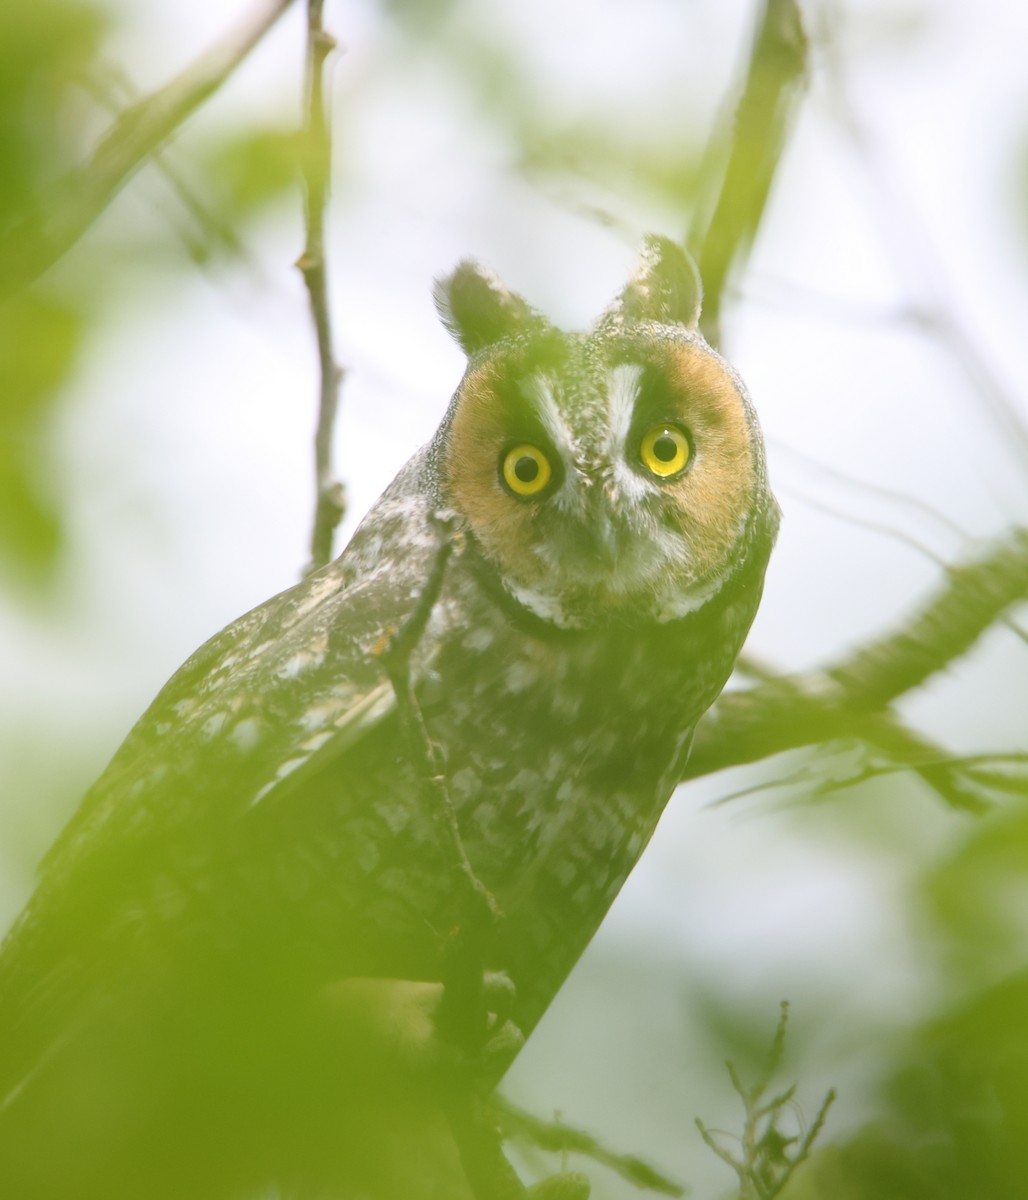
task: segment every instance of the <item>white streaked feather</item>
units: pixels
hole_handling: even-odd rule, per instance
[[[574,456],[574,443],[562,413],[555,393],[553,381],[543,373],[536,373],[525,379],[521,385],[522,393],[527,401],[531,403],[545,431],[559,454],[569,462]]]
[[[623,460],[639,394],[643,368],[637,364],[626,363],[615,366],[609,373],[607,390],[608,408],[608,432],[607,451],[611,462],[616,463]]]

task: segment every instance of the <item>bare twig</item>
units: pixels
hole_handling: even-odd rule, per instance
[[[608,1168],[638,1188],[676,1197],[685,1196],[685,1189],[637,1156],[617,1153],[604,1146],[597,1138],[558,1119],[547,1121],[530,1113],[498,1095],[494,1095],[490,1102],[506,1138],[528,1142],[548,1152],[573,1152],[589,1158]]]
[[[990,553],[976,562],[949,569],[946,583],[929,602],[903,620],[892,633],[885,634],[837,664],[810,675],[777,678],[749,690],[724,695],[699,728],[684,778],[693,778],[745,762],[754,762],[788,749],[861,734],[861,723],[962,656],[1007,608],[1028,597],[1028,529],[1015,529]]]
[[[67,252],[91,225],[137,168],[177,129],[196,108],[223,84],[290,4],[292,0],[265,0],[173,80],[125,110],[98,144],[89,162],[52,187],[53,202],[43,211],[7,230],[0,240],[0,296],[30,283]]]
[[[1028,464],[1028,424],[1013,396],[996,375],[985,351],[969,331],[958,311],[938,257],[927,235],[924,222],[918,219],[884,157],[862,123],[845,82],[842,58],[833,56],[832,69],[823,74],[830,87],[838,122],[863,166],[865,177],[871,186],[883,242],[906,276],[919,282],[920,299],[914,307],[919,314],[919,324],[949,354],[988,413],[1005,446],[1023,465]]]
[[[890,764],[914,772],[953,809],[980,815],[992,805],[977,783],[969,783],[956,759],[929,739],[904,723],[892,709],[884,709],[855,723],[853,733],[869,746],[890,760]]]
[[[869,763],[860,772],[840,781],[832,781],[830,786],[833,792],[856,786],[866,781],[909,769],[926,770],[931,767],[944,768],[952,772],[963,772],[976,781],[981,787],[1021,794],[1028,790],[1028,779],[992,768],[1003,766],[1022,766],[1028,760],[1028,756],[1012,752],[967,756],[951,756],[928,760],[918,763]],[[827,790],[829,785],[824,782],[819,790]]]
[[[316,496],[308,573],[331,560],[334,534],[345,512],[345,491],[332,470],[332,439],[343,372],[334,355],[328,295],[324,243],[324,221],[331,174],[331,142],[328,111],[325,100],[325,64],[336,43],[323,27],[323,0],[308,0],[308,28],[304,99],[305,121],[304,187],[305,247],[297,264],[305,279],[317,341],[320,373],[318,416],[315,437],[315,474]]]
[[[821,501],[800,490],[787,486],[776,490],[793,496],[808,508],[849,524],[900,542],[944,569],[948,569],[948,560],[931,549],[928,545],[899,527],[854,513]],[[1028,645],[1028,631],[1006,613],[997,616],[995,620]],[[967,541],[967,534],[962,535]]]
[[[947,515],[918,497],[899,489],[875,483],[825,463],[788,444],[769,438],[767,443],[776,455],[784,454],[797,462],[803,469],[832,483],[840,485],[891,505],[906,508],[923,516],[965,542],[970,540],[971,535]]]
[[[201,233],[197,235],[182,233],[189,255],[198,262],[209,256],[206,247],[199,242],[200,236],[206,235],[206,241],[220,243],[237,258],[245,252],[236,231],[208,208],[175,167],[165,151],[156,148],[149,156],[152,166],[165,181]],[[83,76],[82,85],[89,94],[110,113],[116,113],[127,104],[137,103],[140,99],[138,91],[124,73],[113,64],[103,64],[89,71]]]
[[[750,796],[779,789],[802,790],[805,798],[813,800],[850,789],[872,780],[910,771],[917,774],[944,798],[952,808],[980,814],[992,807],[985,793],[989,790],[1023,795],[1028,789],[1028,773],[1016,774],[999,768],[1023,767],[1028,761],[1028,755],[1016,752],[1001,752],[964,756],[951,755],[900,725],[896,731],[905,741],[896,745],[891,728],[887,740],[877,741],[867,726],[878,721],[877,715],[862,726],[862,733],[868,745],[893,757],[879,761],[866,753],[858,768],[844,774],[831,770],[832,760],[822,755],[807,760],[788,774],[762,779],[719,797],[708,806],[716,808]]]
[[[763,16],[753,45],[746,82],[730,133],[712,139],[705,174],[711,177],[725,160],[714,209],[704,227],[705,214],[697,214],[688,242],[694,248],[704,288],[702,328],[711,345],[719,344],[722,299],[730,276],[742,267],[757,232],[790,129],[791,120],[806,77],[807,42],[796,0],[766,0]],[[731,139],[726,159],[725,142]]]
[[[794,486],[778,484],[775,490],[778,495],[789,495],[811,510],[862,529],[877,533],[903,543],[921,555],[928,558],[938,566],[945,567],[947,560],[918,539],[901,528],[860,514],[850,512],[838,506],[825,502]]]

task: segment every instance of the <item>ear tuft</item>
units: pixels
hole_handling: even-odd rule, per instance
[[[651,321],[666,324],[680,324],[691,330],[698,328],[702,298],[702,282],[693,260],[678,244],[665,237],[650,234],[646,237],[640,258],[624,289],[601,318],[609,323],[635,323]]]
[[[436,281],[434,296],[436,308],[444,324],[469,357],[484,348],[513,335],[540,318],[521,297],[507,288],[495,275],[472,260],[463,260],[449,277]]]

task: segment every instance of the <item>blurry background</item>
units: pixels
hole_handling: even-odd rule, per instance
[[[304,244],[297,172],[305,23],[297,5],[50,271],[0,304],[0,927],[6,927],[31,891],[34,864],[158,687],[195,647],[234,616],[295,581],[308,556],[318,364],[297,258]],[[984,818],[952,811],[922,783],[897,770],[851,787],[866,765],[857,746],[838,744],[699,780],[680,790],[606,924],[506,1082],[506,1094],[544,1116],[556,1110],[619,1149],[644,1154],[705,1198],[732,1192],[732,1173],[703,1146],[693,1120],[738,1131],[742,1117],[722,1060],[756,1071],[784,998],[793,1005],[783,1078],[799,1081],[796,1127],[812,1119],[828,1086],[840,1092],[815,1158],[789,1195],[997,1197],[1024,1175],[1028,1124],[1028,989],[1019,976],[1028,940],[1028,808],[1015,780]],[[1028,261],[1028,9],[1015,1],[806,0],[808,79],[748,265],[725,295],[721,345],[748,383],[767,433],[772,477],[786,516],[748,653],[778,671],[808,670],[894,627],[958,563],[1028,516],[1028,405],[1024,394]],[[350,500],[339,545],[399,466],[435,430],[463,364],[432,311],[431,281],[470,254],[562,324],[585,326],[619,288],[646,230],[683,238],[710,201],[708,145],[730,129],[762,3],[752,0],[528,0],[504,7],[478,0],[327,1],[324,20],[344,51],[332,60],[333,182],[326,241],[337,354],[346,368],[334,454]],[[0,236],[50,210],[117,110],[176,75],[248,8],[246,3],[8,0],[0,8]],[[910,723],[959,756],[1028,749],[1028,655],[1022,612],[897,708]],[[598,1198],[633,1195],[631,1185],[590,1166]]]

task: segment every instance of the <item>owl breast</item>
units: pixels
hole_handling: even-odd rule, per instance
[[[487,952],[487,966],[508,972],[517,988],[516,1020],[529,1033],[589,941],[648,841],[681,772],[694,723],[723,687],[757,602],[759,586],[744,569],[702,610],[671,622],[618,622],[581,631],[557,628],[516,603],[471,538],[450,562],[442,592],[415,657],[419,665],[418,703],[443,766],[444,782],[472,868],[496,900],[503,917]],[[447,936],[465,919],[456,863],[436,816],[431,792],[403,752],[402,734],[394,722],[361,745],[342,765],[290,801],[269,840],[309,846],[303,906],[316,905],[323,915],[304,922],[323,930],[329,920],[338,928],[330,943],[346,954],[348,970],[410,978],[438,979]],[[359,932],[361,912],[375,913],[375,941],[364,946]],[[331,840],[313,836],[318,829],[333,829]]]
[[[527,1034],[586,945],[650,838],[683,767],[693,727],[724,685],[750,619],[740,620],[738,591],[732,587],[710,610],[679,621],[639,626],[614,625],[586,633],[548,630],[496,603],[467,563],[457,563],[450,600],[453,610],[473,618],[452,627],[424,696],[430,731],[443,755],[447,784],[472,866],[496,897],[503,915],[495,965],[509,971],[518,988],[520,1023]]]
[[[518,1024],[528,1033],[583,950],[649,839],[681,772],[694,726],[727,680],[755,612],[777,517],[764,477],[762,443],[743,384],[699,334],[695,274],[679,250],[654,238],[637,274],[587,335],[560,332],[474,264],[465,264],[442,286],[442,312],[469,356],[468,368],[435,439],[393,486],[344,558],[356,580],[389,574],[420,594],[437,512],[451,511],[459,522],[459,546],[413,660],[417,696],[471,866],[504,914],[487,965],[508,971],[518,988]],[[357,894],[379,922],[393,961],[372,964],[377,972],[438,979],[445,936],[462,922],[453,852],[441,834],[432,796],[404,749],[395,722],[347,756],[340,775],[317,789],[328,809],[312,825],[337,829],[333,844],[351,863],[333,909],[341,913]],[[406,575],[404,551],[419,563],[422,578]]]

